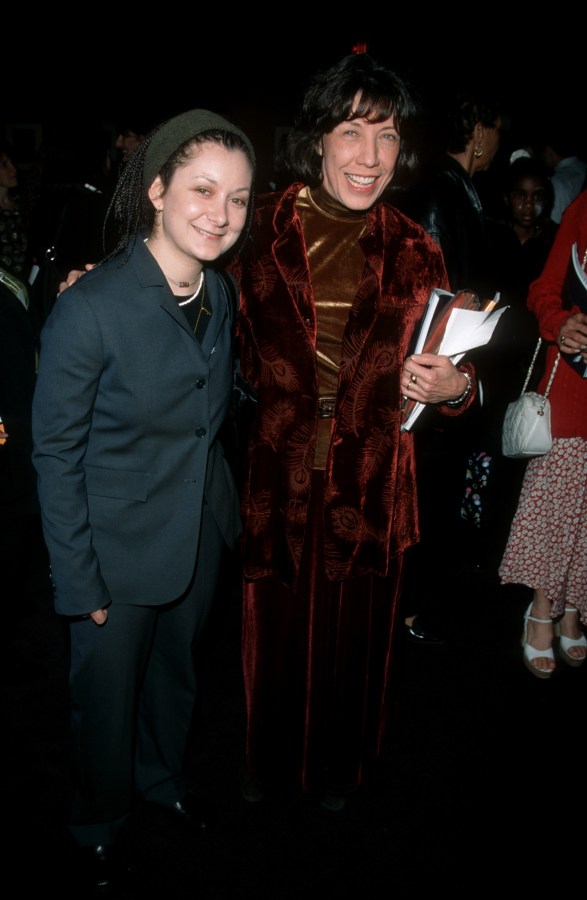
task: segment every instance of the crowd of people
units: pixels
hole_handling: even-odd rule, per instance
[[[585,580],[586,382],[572,365],[560,365],[552,391],[554,450],[521,466],[499,456],[500,423],[508,401],[517,395],[537,333],[545,341],[544,375],[557,352],[587,362],[587,314],[566,301],[565,278],[574,243],[584,268],[587,255],[587,199],[578,178],[561,203],[543,153],[526,149],[499,166],[499,196],[485,206],[477,175],[497,166],[504,125],[500,101],[471,84],[445,97],[434,164],[423,167],[422,107],[406,79],[360,52],[315,75],[306,91],[280,161],[291,178],[286,188],[256,196],[255,149],[242,127],[208,109],[191,109],[154,126],[121,126],[115,143],[122,156],[113,174],[110,148],[97,138],[92,167],[40,197],[27,225],[19,210],[17,172],[6,145],[0,145],[2,304],[12,304],[6,328],[26,330],[25,440],[16,446],[19,424],[11,404],[14,383],[3,372],[0,397],[2,489],[8,481],[7,452],[16,449],[27,470],[30,501],[48,555],[55,606],[69,627],[72,752],[76,791],[69,824],[95,886],[103,891],[116,882],[115,841],[137,798],[153,803],[190,829],[206,829],[212,815],[204,798],[189,793],[182,768],[197,688],[194,661],[216,596],[224,553],[237,547],[242,573],[242,650],[246,713],[241,786],[244,799],[259,803],[282,785],[294,785],[329,811],[337,813],[366,781],[392,726],[398,678],[398,639],[429,645],[443,642],[442,586],[423,583],[457,533],[472,565],[498,567],[502,583],[524,584],[535,593],[523,619],[523,659],[534,676],[547,679],[555,669],[554,633],[562,661],[580,667],[587,653]],[[489,345],[460,359],[412,352],[413,335],[433,290],[467,290],[510,307]],[[237,478],[221,436],[232,411],[236,372],[256,399]],[[72,235],[42,293],[27,286],[28,267],[42,264],[38,249]],[[427,405],[415,434],[401,429],[405,399]],[[466,502],[467,480],[476,482],[475,507]],[[78,245],[82,221],[93,225]],[[477,557],[480,545],[493,551],[489,559]]]

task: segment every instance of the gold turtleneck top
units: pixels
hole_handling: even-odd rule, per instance
[[[342,340],[350,309],[355,298],[365,262],[365,258],[358,242],[365,229],[367,213],[352,211],[338,203],[322,188],[312,191],[307,186],[299,192],[296,204],[301,219],[310,269],[317,321],[317,364],[319,383],[319,396],[335,398],[337,393]],[[324,470],[331,437],[332,418],[318,419],[317,441],[314,468]]]

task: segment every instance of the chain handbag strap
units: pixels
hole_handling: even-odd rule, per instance
[[[526,391],[542,341],[542,337],[539,337],[528,371],[524,384],[521,391],[522,396]],[[543,410],[551,388],[556,370],[560,360],[560,351],[559,351],[555,360],[553,366],[543,397],[541,408]]]
[[[539,337],[532,359],[530,363],[529,367],[525,381],[521,390],[521,394],[525,394],[532,373],[535,362],[539,352],[542,341],[542,337]]]
[[[553,366],[544,394],[544,402],[547,399],[553,382],[554,376],[560,360],[560,351],[559,351],[555,360]]]
[[[553,366],[543,397],[543,401],[541,405],[541,412],[543,410],[551,388],[556,370],[560,359],[560,351],[559,351],[555,360]],[[539,337],[528,371],[524,384],[521,391],[521,395],[525,393],[528,385],[539,350],[543,339]],[[584,271],[587,264],[587,249],[586,247],[582,262],[582,267]]]

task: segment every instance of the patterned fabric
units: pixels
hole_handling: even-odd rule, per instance
[[[475,451],[468,457],[465,479],[465,488],[461,506],[461,518],[479,528],[484,524],[485,496],[491,480],[493,457],[484,451]],[[438,477],[442,477],[441,472]]]
[[[587,439],[577,438],[554,439],[552,450],[544,456],[530,460],[526,469],[518,506],[512,524],[509,538],[499,570],[501,584],[518,583],[534,589],[541,587],[552,604],[551,616],[556,619],[564,613],[565,603],[578,607],[583,624],[587,624]]]
[[[432,287],[448,287],[440,250],[421,228],[393,208],[380,203],[368,215],[366,232],[359,242],[366,261],[343,336],[337,404],[325,474],[324,517],[324,556],[327,579],[338,580],[361,574],[386,575],[390,558],[418,540],[417,511],[412,434],[400,432],[401,403],[400,374],[415,325],[421,316]],[[250,434],[249,459],[243,498],[245,575],[251,579],[278,573],[287,584],[295,584],[305,535],[315,450],[319,388],[316,358],[316,309],[296,197],[302,186],[297,183],[280,196],[274,195],[259,200],[250,255],[234,269],[241,289],[241,336],[244,372],[259,394],[259,409]]]
[[[28,241],[19,205],[15,202],[13,209],[0,209],[0,265],[19,278],[26,281],[28,274],[26,270]]]

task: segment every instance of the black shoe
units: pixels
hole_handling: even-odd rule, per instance
[[[331,812],[339,812],[345,809],[346,803],[346,799],[344,796],[328,792],[321,798],[321,807]]]
[[[265,795],[257,785],[253,778],[244,765],[243,765],[239,772],[241,794],[244,799],[251,803],[259,802],[265,799]]]
[[[410,643],[431,646],[445,644],[445,639],[438,635],[423,627],[416,615],[411,625],[404,624],[404,636]]]
[[[183,799],[170,806],[161,807],[176,820],[191,829],[202,831],[206,831],[211,827],[213,818],[211,806],[209,802],[203,798],[197,797],[191,793],[187,793]]]
[[[87,893],[87,897],[120,897],[124,895],[120,893],[124,886],[127,873],[120,859],[111,846],[103,845],[81,847],[79,852],[80,880],[83,887]]]

